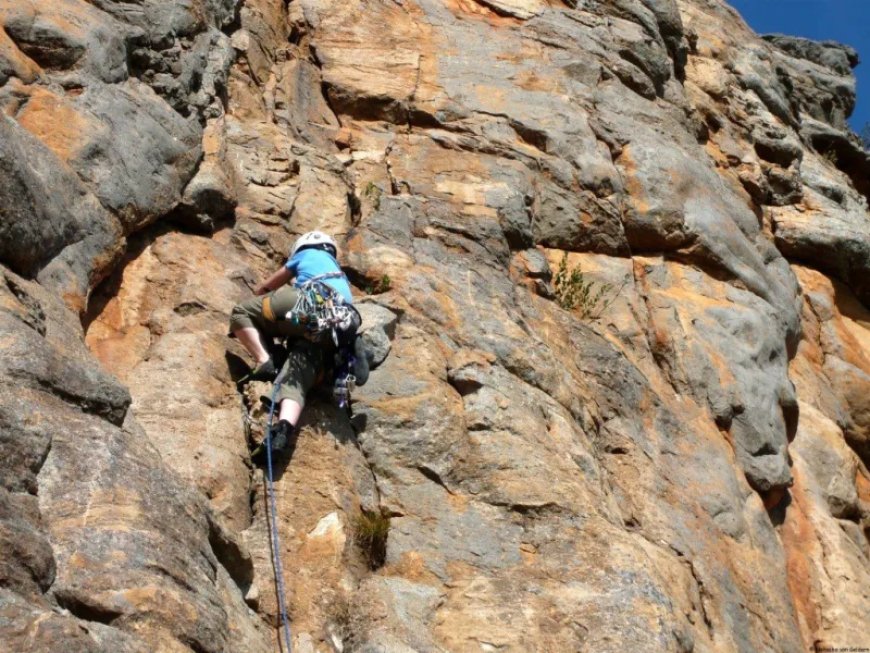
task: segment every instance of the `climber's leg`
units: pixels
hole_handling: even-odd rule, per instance
[[[254,327],[243,327],[233,331],[233,335],[235,335],[248,352],[255,358],[257,364],[261,365],[267,362],[270,358],[269,354],[263,345],[259,331]]]
[[[292,399],[285,399],[280,402],[279,417],[279,421],[285,421],[294,426],[298,423],[303,407],[303,405]]]
[[[298,433],[297,425],[305,404],[306,394],[316,383],[324,368],[325,352],[320,345],[303,339],[293,342],[288,353],[288,357],[280,374],[281,384],[277,391],[275,399],[278,405],[277,423],[272,429],[272,450],[276,452],[284,450],[293,451]],[[259,465],[265,459],[265,441],[254,450],[252,460]],[[271,398],[264,395],[262,399],[268,402]]]
[[[291,343],[288,352],[288,356],[281,373],[281,385],[278,391],[276,399],[280,407],[279,416],[287,416],[292,424],[296,424],[305,404],[305,398],[308,392],[316,383],[324,365],[324,351],[321,345],[301,338]]]
[[[264,296],[252,297],[236,305],[233,309],[230,321],[230,331],[241,343],[256,361],[256,367],[246,379],[255,379],[270,380],[275,378],[277,370],[264,343],[263,338],[297,336],[304,333],[304,328],[284,319],[287,313],[293,309],[298,298],[298,290],[292,287],[286,286]]]
[[[264,316],[264,297],[254,296],[234,306],[230,319],[230,331],[240,342],[256,361],[257,365],[261,365],[269,360],[269,354],[262,340],[262,332],[267,326]]]

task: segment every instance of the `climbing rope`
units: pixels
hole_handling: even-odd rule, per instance
[[[272,445],[271,441],[273,420],[277,395],[281,382],[280,373],[275,380],[271,400],[265,441],[267,468],[267,492],[269,499],[269,525],[278,598],[278,605],[287,653],[292,653],[293,649],[289,621],[286,610],[284,576],[280,553],[280,543],[277,520],[277,509],[273,483]]]

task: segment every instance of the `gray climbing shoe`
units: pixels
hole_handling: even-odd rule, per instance
[[[355,384],[362,387],[368,380],[370,368],[369,353],[368,349],[362,337],[358,335],[354,342],[354,363],[352,373],[355,378]]]

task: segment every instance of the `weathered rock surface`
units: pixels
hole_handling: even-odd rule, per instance
[[[354,396],[352,417],[332,406],[327,391],[312,394],[294,456],[277,460],[275,491],[294,651],[552,651],[797,652],[819,647],[870,647],[865,625],[870,622],[870,223],[867,155],[844,125],[854,104],[853,49],[788,37],[756,37],[721,0],[631,0],[557,3],[534,0],[231,0],[0,2],[0,335],[0,641],[12,651],[274,651],[279,621],[264,479],[248,462],[248,445],[264,436],[266,383],[235,391],[245,352],[226,335],[227,313],[284,258],[296,235],[316,227],[335,233],[360,305],[373,372]],[[561,263],[581,268],[591,291],[572,312],[555,301]],[[368,537],[389,522],[386,540]]]

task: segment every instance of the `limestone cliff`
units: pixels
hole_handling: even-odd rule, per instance
[[[814,647],[870,647],[870,159],[844,122],[854,106],[856,53],[848,47],[780,36],[759,38],[720,0],[0,0],[0,455],[0,651],[260,653],[278,649],[276,603],[262,474],[249,465],[243,402],[233,385],[242,349],[226,336],[227,314],[285,255],[295,236],[314,227],[334,232],[364,312],[378,367],[355,396],[353,420],[324,397],[311,398],[296,455],[279,467],[276,489],[295,651],[596,651],[799,653]],[[555,272],[579,267],[598,300],[567,311],[557,299]],[[359,535],[364,516],[390,518],[385,552],[369,551]]]

